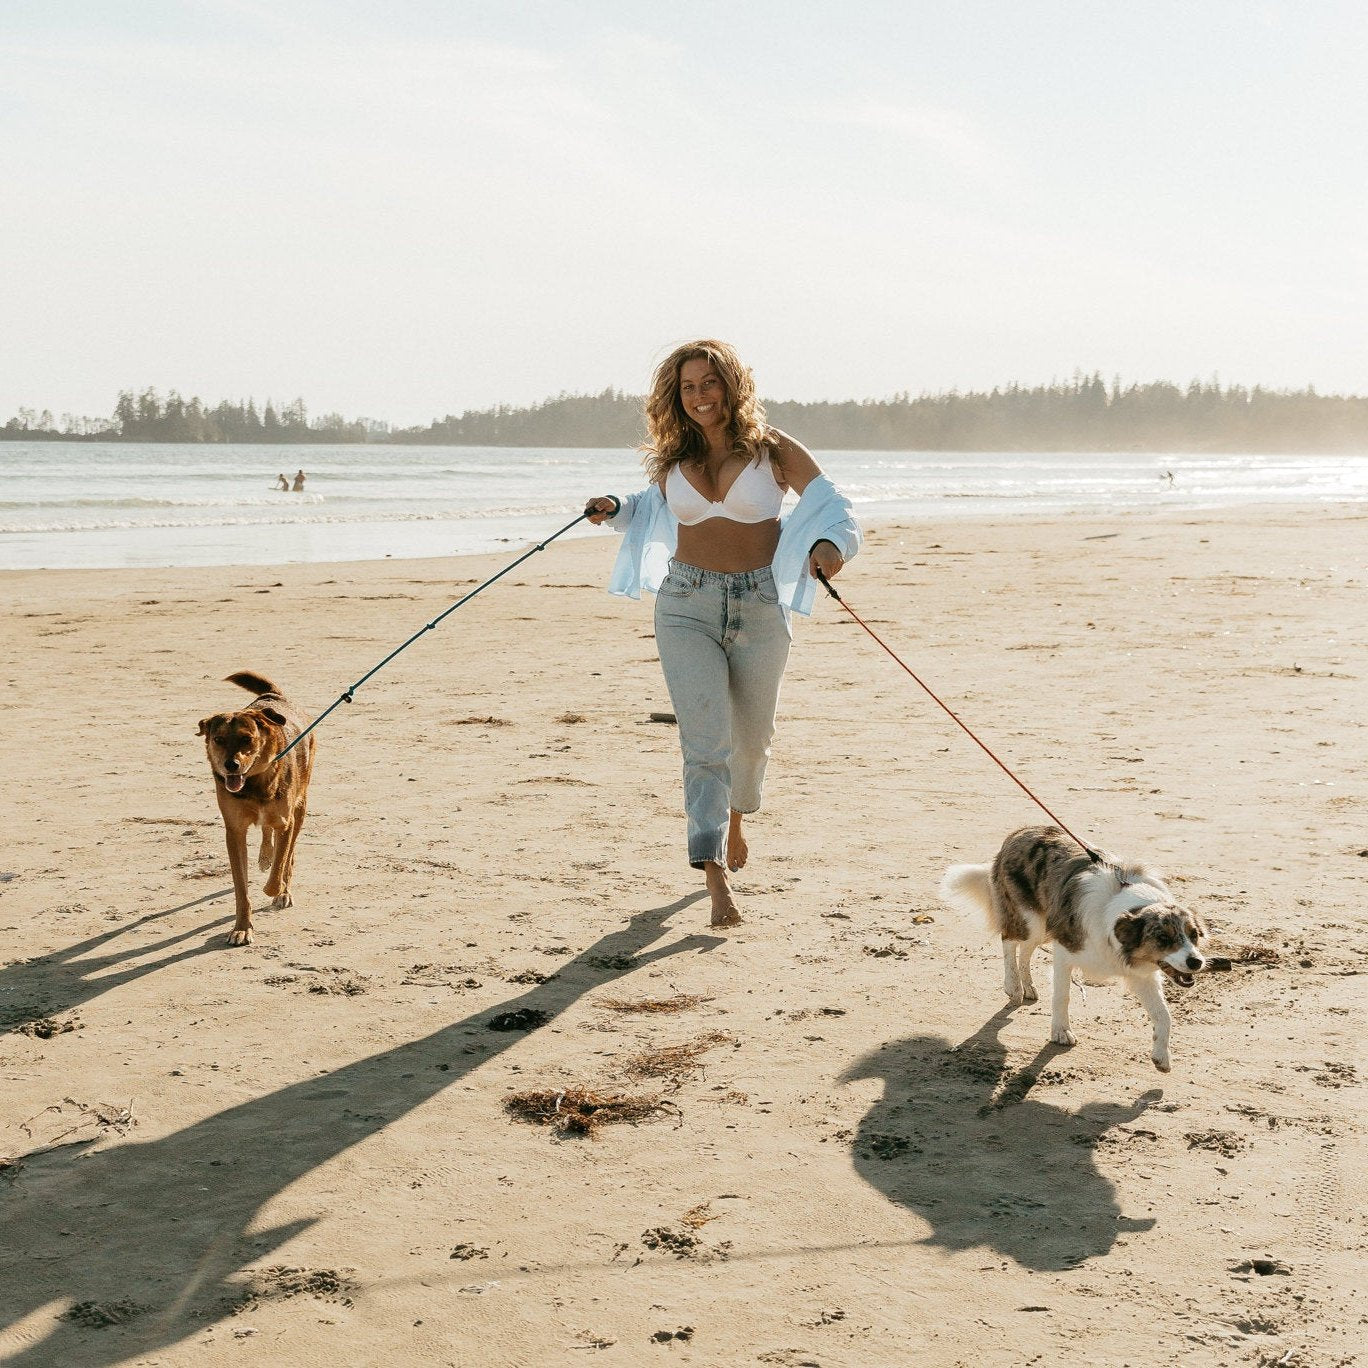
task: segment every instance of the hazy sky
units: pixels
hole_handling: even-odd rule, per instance
[[[155,386],[205,398],[306,398],[311,409],[419,423],[448,412],[612,386],[640,393],[656,360],[678,340],[706,334],[733,340],[773,398],[855,398],[1066,377],[1077,368],[1138,380],[1206,378],[1368,393],[1368,7],[1359,0],[953,0],[737,0],[733,3],[588,0],[0,0],[0,419],[22,406],[107,415],[120,388]]]

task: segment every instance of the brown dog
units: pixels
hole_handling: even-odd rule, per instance
[[[236,919],[228,941],[233,946],[250,944],[253,939],[252,911],[248,894],[246,833],[251,825],[262,826],[259,869],[270,870],[264,889],[275,910],[292,906],[291,884],[295,844],[304,821],[314,750],[312,734],[278,763],[275,758],[305,729],[305,718],[268,679],[244,670],[226,678],[258,696],[246,709],[202,718],[199,725],[215,780],[216,796],[223,819],[234,888]]]

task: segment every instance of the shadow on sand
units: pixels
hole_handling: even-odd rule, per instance
[[[665,932],[668,917],[702,897],[702,892],[634,916],[625,929],[604,936],[562,967],[553,980],[426,1036],[218,1113],[161,1139],[88,1152],[83,1145],[32,1155],[15,1178],[0,1187],[0,1330],[45,1306],[55,1313],[87,1303],[113,1312],[122,1323],[112,1329],[93,1329],[66,1319],[33,1322],[33,1341],[3,1359],[8,1368],[90,1368],[121,1363],[179,1342],[229,1313],[242,1294],[233,1279],[313,1223],[307,1220],[247,1234],[260,1208],[301,1177],[428,1101],[522,1039],[525,1032],[489,1033],[482,1025],[494,1013],[530,1008],[554,1018],[587,992],[636,969],[681,953],[707,951],[721,943],[715,936],[688,935],[648,950]]]
[[[123,941],[118,948],[100,954],[117,941],[154,922],[232,895],[229,887],[166,910],[145,915],[56,952],[0,968],[0,1032],[14,1031],[33,1021],[52,1017],[90,1001],[104,992],[200,954],[222,950],[222,940],[209,934],[233,919],[230,911],[198,926],[144,945]],[[200,942],[146,962],[132,963],[184,944],[199,936]]]
[[[1119,1233],[1149,1230],[1155,1221],[1122,1216],[1113,1184],[1095,1166],[1097,1144],[1111,1127],[1136,1120],[1161,1094],[1156,1088],[1131,1104],[1090,1103],[1074,1113],[1031,1097],[1042,1067],[1060,1048],[1048,1045],[1025,1067],[1010,1069],[999,1033],[1012,1014],[1006,1006],[958,1048],[940,1037],[920,1036],[891,1042],[857,1062],[840,1081],[875,1077],[885,1080],[885,1094],[864,1117],[854,1139],[855,1171],[891,1200],[914,1210],[933,1227],[923,1243],[954,1251],[985,1247],[1033,1270],[1063,1270],[1110,1251]]]

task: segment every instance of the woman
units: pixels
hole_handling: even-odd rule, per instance
[[[683,757],[689,861],[704,871],[713,927],[735,926],[741,920],[728,875],[745,865],[748,853],[741,820],[760,807],[779,691],[791,639],[790,611],[811,612],[817,572],[832,578],[858,550],[863,539],[850,507],[803,446],[765,422],[750,372],[728,344],[707,339],[677,347],[657,368],[646,407],[648,488],[624,499],[605,495],[588,500],[586,511],[592,523],[608,522],[624,535],[609,591],[638,598],[643,588],[656,594],[654,635],[677,720]],[[780,505],[788,489],[801,497],[781,524]]]

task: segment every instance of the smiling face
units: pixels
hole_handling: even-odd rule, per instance
[[[708,358],[696,358],[684,362],[680,367],[678,382],[678,401],[685,416],[706,433],[714,429],[724,428],[730,417],[730,408],[725,382]]]
[[[213,772],[229,793],[237,794],[243,790],[246,777],[273,744],[272,732],[264,717],[258,712],[245,711],[217,715],[201,720],[198,731],[205,736],[207,753]]]

